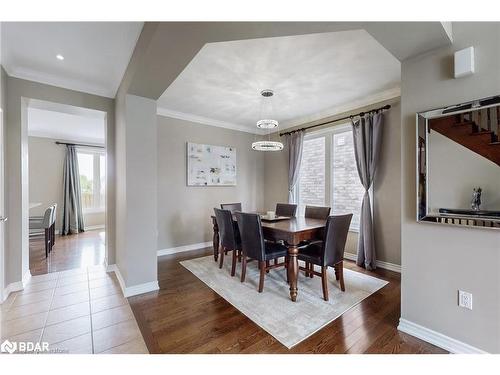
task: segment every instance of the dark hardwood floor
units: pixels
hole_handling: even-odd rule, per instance
[[[129,301],[146,343],[151,353],[409,353],[446,353],[443,350],[397,330],[397,326],[400,315],[400,275],[394,272],[380,269],[375,272],[368,272],[349,261],[343,262],[347,268],[372,275],[386,280],[390,283],[369,297],[318,332],[290,350],[284,346],[231,305],[181,265],[178,261],[213,254],[211,248],[198,251],[161,257],[158,260],[159,291],[131,297]]]
[[[105,255],[105,232],[102,230],[95,230],[74,235],[64,236],[56,235],[56,242],[48,258],[45,257],[44,241],[42,236],[29,238],[29,256],[30,270],[32,275],[37,275],[77,268],[103,264]]]

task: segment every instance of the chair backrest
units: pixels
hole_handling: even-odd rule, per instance
[[[52,224],[52,220],[54,213],[54,208],[52,205],[45,210],[42,222],[42,228],[48,229],[51,225]]]
[[[51,224],[55,224],[57,216],[57,203],[54,203],[52,207],[53,207],[53,212]]]
[[[284,216],[295,217],[297,209],[297,205],[295,204],[276,203],[276,215],[279,216]]]
[[[265,248],[264,240],[261,223],[260,215],[251,213],[236,212],[235,214],[237,219],[238,226],[241,239],[241,245],[243,253],[250,258],[258,260],[264,260]]]
[[[242,211],[242,204],[240,203],[229,203],[225,204],[221,204],[221,209],[231,211],[231,213],[233,213],[237,211]]]
[[[323,253],[324,264],[328,266],[332,266],[343,260],[346,241],[352,217],[352,214],[345,214],[347,215],[329,216],[325,227]]]
[[[305,211],[305,217],[308,218],[317,219],[321,219],[325,220],[329,217],[331,208],[330,207],[314,206],[306,206]]]
[[[220,245],[229,250],[234,250],[239,248],[238,243],[235,231],[235,227],[233,221],[232,214],[229,210],[225,210],[214,208],[217,224],[219,229],[220,241]]]

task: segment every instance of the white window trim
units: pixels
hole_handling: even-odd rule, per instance
[[[308,133],[304,136],[304,140],[307,140],[321,137],[325,137],[325,142],[329,143],[325,149],[325,153],[328,153],[328,146],[329,148],[329,161],[325,164],[325,168],[330,168],[330,178],[328,182],[329,186],[325,186],[325,192],[327,196],[325,196],[325,205],[333,206],[333,187],[334,185],[332,169],[334,154],[334,135],[337,134],[352,131],[351,123],[344,123],[328,128],[322,129]],[[294,203],[299,204],[299,179],[293,190]],[[372,214],[373,217],[374,205],[374,194],[373,196],[374,187],[373,182],[369,190]],[[355,233],[359,233],[360,228],[351,226],[349,231]],[[326,154],[324,158],[328,158]]]
[[[94,202],[96,205],[95,207],[85,208],[82,210],[83,214],[91,214],[104,213],[106,209],[105,208],[105,202],[101,207],[100,196],[100,190],[101,186],[100,175],[100,156],[106,156],[106,151],[93,148],[89,148],[80,146],[76,148],[77,153],[88,154],[93,156],[93,182]]]

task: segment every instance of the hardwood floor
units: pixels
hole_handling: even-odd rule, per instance
[[[30,238],[29,245],[29,256],[30,270],[32,275],[37,275],[77,268],[87,267],[89,266],[103,264],[105,255],[105,232],[102,230],[95,230],[74,235],[64,236],[56,235],[56,239],[55,244],[48,258],[45,257],[44,241],[42,236],[34,237]]]
[[[397,330],[397,326],[400,315],[400,275],[394,272],[380,269],[375,272],[368,272],[349,261],[344,262],[345,267],[387,280],[389,284],[369,297],[318,332],[290,350],[284,346],[231,305],[181,265],[178,261],[213,254],[211,248],[192,252],[161,257],[158,260],[159,291],[131,297],[129,301],[150,353],[409,353],[447,353],[441,349]]]

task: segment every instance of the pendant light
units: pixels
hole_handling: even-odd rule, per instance
[[[271,129],[277,129],[280,123],[276,120],[272,119],[272,97],[274,96],[274,92],[271,89],[261,90],[262,99],[261,104],[261,119],[257,121],[256,126],[260,129],[264,129],[268,131],[268,140],[258,141],[252,143],[252,149],[259,151],[281,151],[283,148],[283,143],[276,141],[271,141]],[[265,117],[263,115],[264,113]]]

